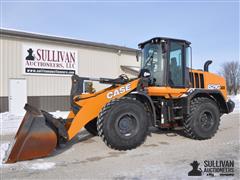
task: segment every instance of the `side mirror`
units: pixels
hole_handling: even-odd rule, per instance
[[[136,58],[137,62],[139,62],[141,57],[141,51],[138,50],[136,53]]]
[[[147,78],[151,76],[151,74],[149,70],[147,69],[141,69],[140,72],[139,77],[143,77]]]

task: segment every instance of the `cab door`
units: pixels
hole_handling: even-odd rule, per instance
[[[186,52],[187,54],[186,47],[185,43],[176,41],[171,41],[170,44],[169,48],[168,69],[168,86],[172,87],[173,88],[187,88],[189,85],[189,69],[187,66],[188,63],[186,63]]]

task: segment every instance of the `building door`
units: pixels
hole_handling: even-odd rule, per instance
[[[23,116],[25,112],[24,107],[25,103],[27,103],[27,88],[26,79],[9,79],[9,109],[10,113],[15,114],[13,115]]]

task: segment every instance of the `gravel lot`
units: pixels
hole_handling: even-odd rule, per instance
[[[239,179],[239,136],[239,125],[240,113],[233,113],[228,115],[223,115],[219,130],[215,137],[210,140],[198,141],[189,139],[183,136],[180,131],[162,132],[156,129],[152,129],[152,137],[148,137],[145,143],[140,147],[131,151],[122,152],[108,149],[99,137],[93,137],[84,130],[80,132],[76,138],[72,141],[63,149],[56,150],[52,156],[46,158],[16,163],[9,165],[1,164],[1,179],[90,179],[177,179],[188,179],[188,172],[193,168],[189,165],[195,160],[201,163],[199,167],[203,168],[203,160],[234,160],[234,172],[236,174],[228,179]],[[2,136],[1,146],[10,141],[13,136]],[[207,177],[205,174],[201,177],[213,179],[212,177]],[[225,179],[228,177],[216,177],[216,178]]]

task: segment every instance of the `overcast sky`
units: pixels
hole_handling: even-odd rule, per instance
[[[62,36],[85,40],[120,45],[135,48],[137,48],[137,44],[150,38],[158,36],[164,36],[185,39],[192,42],[193,54],[193,64],[195,68],[202,68],[205,60],[213,58],[214,62],[210,70],[219,72],[220,66],[223,62],[234,60],[239,60],[239,2],[235,1],[195,2],[186,1],[181,3],[177,2],[130,2],[126,3],[112,2],[93,2],[89,3],[85,2],[39,2],[25,2],[15,2],[1,1],[1,28],[7,28],[25,31],[47,34],[55,36]]]

